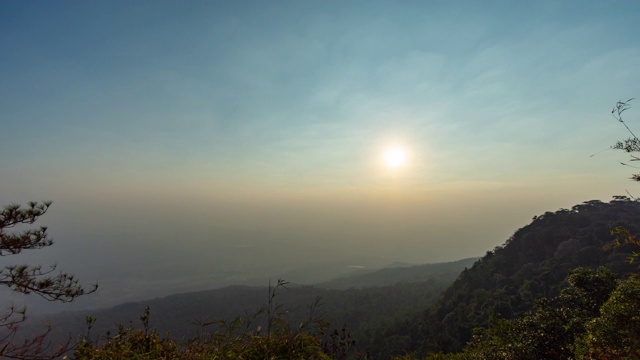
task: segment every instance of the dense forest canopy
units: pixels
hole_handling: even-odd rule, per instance
[[[593,200],[572,207],[536,216],[531,223],[517,230],[504,244],[490,251],[470,268],[464,270],[452,286],[447,289],[438,303],[424,312],[422,317],[407,322],[400,327],[390,330],[390,334],[410,334],[408,347],[396,349],[396,355],[406,351],[424,354],[431,352],[459,352],[471,341],[473,328],[485,327],[492,316],[508,319],[521,316],[534,307],[537,299],[558,296],[571,269],[579,267],[605,267],[622,276],[633,273],[637,269],[627,261],[634,250],[633,245],[612,246],[616,236],[611,232],[621,226],[636,234],[640,233],[640,203],[624,197],[618,197],[609,203]]]
[[[635,282],[616,289],[616,278],[624,278],[638,270],[628,261],[634,250],[633,244],[621,243],[616,247],[616,229],[626,229],[629,234],[640,234],[640,203],[625,197],[617,197],[609,203],[593,200],[572,207],[535,216],[531,223],[517,230],[504,244],[489,251],[477,261],[473,259],[445,264],[417,266],[383,270],[328,282],[325,287],[290,285],[278,293],[278,318],[281,324],[305,324],[310,318],[310,305],[315,303],[314,312],[324,320],[326,328],[311,337],[325,340],[338,337],[353,350],[348,354],[380,359],[411,354],[418,357],[438,353],[489,353],[504,344],[494,339],[514,339],[518,336],[530,336],[523,330],[559,313],[567,301],[584,302],[589,296],[576,296],[582,291],[576,278],[596,279],[601,276],[603,286],[597,293],[602,294],[587,313],[570,313],[581,321],[575,331],[560,336],[555,343],[560,354],[573,354],[578,347],[566,344],[582,341],[580,351],[599,351],[609,346],[586,341],[581,336],[599,331],[605,326],[587,325],[601,306],[604,310],[610,296],[621,291],[621,298],[635,291]],[[133,320],[144,311],[145,303],[151,307],[151,316],[146,325],[162,333],[170,332],[173,339],[192,339],[205,333],[227,330],[219,327],[201,327],[195,326],[219,318],[228,324],[239,316],[249,316],[267,302],[266,289],[257,287],[231,287],[212,291],[176,295],[144,303],[124,304],[109,310],[95,311],[92,316],[93,335],[119,331],[113,325]],[[66,314],[46,319],[67,334],[80,333],[85,325],[84,314]],[[265,327],[270,317],[254,316],[246,329],[251,332]],[[551,323],[550,329],[558,329],[557,323]],[[105,339],[103,334],[93,340]],[[582,266],[587,270],[573,270]],[[545,337],[538,342],[549,342]],[[581,283],[599,283],[589,280]]]

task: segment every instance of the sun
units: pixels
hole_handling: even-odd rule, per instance
[[[402,148],[398,146],[393,146],[384,151],[384,161],[387,167],[393,169],[397,169],[402,167],[406,164],[407,156],[407,152]]]

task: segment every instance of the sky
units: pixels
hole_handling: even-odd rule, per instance
[[[396,261],[424,263],[479,256],[501,244],[534,216],[596,198],[607,202],[613,196],[640,192],[628,178],[634,170],[619,164],[626,155],[611,150],[596,154],[629,134],[609,113],[616,101],[640,96],[639,3],[632,1],[299,1],[1,1],[0,11],[0,205],[53,199],[51,210],[41,220],[57,243],[34,256],[107,283],[136,275],[140,266],[186,267],[185,273],[241,273],[249,268],[255,273],[343,259],[356,265],[379,266]],[[404,150],[405,163],[393,168],[384,163],[385,150],[395,146]],[[623,115],[630,126],[639,128],[640,113],[633,107]]]

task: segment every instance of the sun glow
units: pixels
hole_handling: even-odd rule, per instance
[[[393,169],[397,169],[402,167],[405,165],[407,158],[407,152],[402,148],[398,146],[393,146],[384,151],[384,161],[387,167]]]

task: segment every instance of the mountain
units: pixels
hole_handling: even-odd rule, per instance
[[[478,258],[468,258],[463,260],[441,263],[418,265],[398,264],[394,267],[387,268],[370,272],[351,274],[347,276],[339,277],[332,280],[316,284],[317,287],[329,289],[338,289],[361,288],[392,285],[398,283],[409,283],[426,281],[434,277],[454,280],[459,275],[461,270],[471,266]]]
[[[606,267],[621,275],[629,274],[638,269],[627,261],[634,248],[629,245],[611,246],[615,239],[612,230],[619,226],[625,227],[633,234],[640,234],[640,203],[619,197],[608,203],[595,200],[582,203],[571,208],[550,212],[534,217],[532,222],[516,231],[504,244],[490,251],[470,268],[463,271],[455,282],[444,292],[442,297],[435,305],[425,309],[420,317],[409,319],[384,333],[373,343],[383,343],[385,339],[401,337],[403,341],[397,344],[388,344],[383,348],[373,349],[380,354],[403,354],[409,352],[424,354],[432,352],[460,352],[470,339],[474,328],[485,327],[491,316],[506,318],[519,317],[532,308],[537,298],[557,296],[569,271],[578,267]]]
[[[123,304],[109,309],[61,314],[33,319],[32,324],[50,323],[60,337],[82,333],[86,314],[97,319],[90,336],[94,338],[138,318],[147,304],[151,310],[151,325],[161,333],[170,332],[175,340],[187,340],[212,329],[195,325],[217,319],[230,321],[240,316],[249,321],[247,329],[254,329],[265,325],[265,315],[256,310],[270,303],[293,327],[318,313],[332,323],[329,332],[345,325],[360,349],[371,353],[373,359],[384,359],[408,353],[420,356],[436,352],[460,352],[469,341],[474,328],[486,327],[490,318],[517,318],[532,309],[537,299],[557,296],[570,270],[579,267],[605,267],[622,276],[638,270],[627,261],[635,248],[628,244],[612,245],[616,239],[611,231],[621,226],[636,234],[640,233],[640,202],[617,198],[609,203],[593,200],[572,207],[535,216],[531,223],[519,229],[501,246],[489,251],[477,261],[469,259],[451,263],[400,267],[369,272],[360,272],[314,286],[289,285],[288,289],[277,287],[278,295],[271,298],[274,288],[241,286],[174,295],[147,301]],[[318,298],[321,306],[313,306]]]
[[[375,346],[369,342],[378,334],[409,317],[417,316],[425,308],[435,303],[439,296],[474,259],[467,259],[447,263],[405,266],[401,268],[390,268],[343,277],[314,286],[290,284],[286,288],[279,288],[276,299],[283,317],[291,324],[300,324],[309,318],[311,306],[319,299],[315,312],[329,322],[329,330],[340,329],[345,325],[353,338],[363,350]],[[196,323],[217,320],[231,321],[243,316],[252,321],[251,327],[265,326],[265,314],[254,317],[260,308],[269,305],[269,287],[241,286],[229,286],[224,288],[177,294],[145,301],[131,302],[104,309],[79,311],[35,316],[23,327],[24,334],[34,334],[42,330],[42,324],[51,324],[55,340],[62,341],[71,336],[86,333],[86,315],[97,319],[91,330],[91,334],[116,333],[119,324],[137,323],[146,306],[150,308],[150,324],[161,333],[170,333],[175,339],[189,339],[212,329],[199,327]]]

